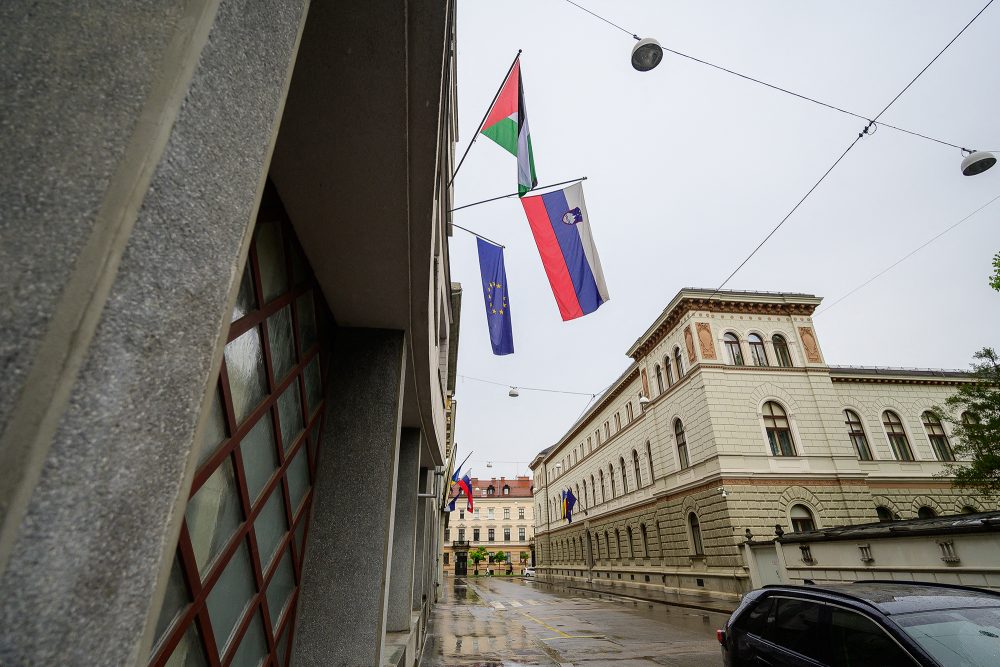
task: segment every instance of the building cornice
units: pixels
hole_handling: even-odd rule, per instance
[[[684,289],[671,301],[660,316],[628,350],[627,355],[637,360],[646,354],[668,336],[687,313],[695,311],[778,316],[810,316],[821,302],[821,298],[806,294],[754,292],[726,292],[714,293],[710,290]]]

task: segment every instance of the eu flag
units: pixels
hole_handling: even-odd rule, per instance
[[[479,260],[489,333],[494,355],[505,355],[514,353],[509,297],[503,257],[503,248],[479,238],[477,239]]]

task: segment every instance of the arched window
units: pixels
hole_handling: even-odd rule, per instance
[[[632,559],[634,557],[633,550],[633,535],[632,531],[631,526],[628,526],[626,530],[627,544],[627,552],[628,558]]]
[[[919,519],[928,519],[933,518],[937,516],[937,512],[933,508],[926,506],[921,506],[918,510],[917,514]]]
[[[775,334],[772,338],[772,344],[778,365],[782,367],[791,367],[793,366],[787,343],[784,337],[779,334]]]
[[[678,419],[674,423],[674,427],[678,458],[678,462],[680,469],[686,469],[689,465],[689,456],[686,441],[686,437],[682,420]]]
[[[611,556],[609,534],[606,530],[604,534],[605,542],[605,547],[606,559],[610,560]]]
[[[505,497],[506,496],[510,495],[510,486],[505,484],[502,489],[502,493]]]
[[[626,409],[627,423],[631,423],[634,419],[634,413],[632,403],[630,400],[626,405]]]
[[[760,335],[754,333],[748,334],[748,341],[751,353],[751,356],[756,366],[768,366],[769,364],[764,343]]]
[[[857,413],[849,409],[844,411],[845,421],[850,439],[855,449],[858,459],[868,461],[873,460],[872,453],[860,418]]]
[[[651,449],[651,444],[648,439],[645,444],[648,463],[650,474],[650,482],[651,484],[655,482],[655,475],[653,465],[653,459]]]
[[[684,369],[682,357],[681,350],[679,346],[675,346],[674,351],[674,361],[676,366],[677,374],[678,379],[682,378],[684,374]]]
[[[967,505],[962,507],[961,512],[963,514],[974,514],[980,512],[977,508]]]
[[[589,500],[587,494],[588,493],[587,488],[587,482],[585,478],[582,482],[583,487],[582,504],[584,509],[586,509],[586,506],[589,505]]]
[[[580,488],[579,484],[575,484],[575,497],[577,500],[578,503],[581,496],[580,495]],[[584,483],[584,489],[585,487],[585,481]]]
[[[979,425],[980,421],[977,416],[972,413],[968,411],[961,412],[961,420],[963,425],[967,427],[972,426]]]
[[[593,500],[592,505],[595,506],[598,504],[597,497],[597,487],[595,483],[595,479],[593,475],[591,475],[591,491]],[[602,493],[603,496],[603,490]]]
[[[804,505],[798,504],[793,506],[790,511],[790,517],[793,532],[802,532],[815,530],[815,522],[811,511]]]
[[[615,530],[616,538],[617,551],[616,556],[619,559],[621,559],[623,555],[623,551],[622,547],[620,530],[616,528]]]
[[[642,552],[641,555],[644,559],[649,557],[648,549],[648,545],[647,530],[645,524],[640,524],[640,532]]]
[[[620,466],[622,478],[622,485],[623,495],[628,494],[628,487],[626,469],[626,465],[624,457],[620,457]]]
[[[729,360],[732,365],[742,366],[744,363],[739,338],[733,333],[726,333],[724,336],[724,342],[727,352]]]
[[[663,376],[661,366],[658,364],[656,364],[655,369],[655,373],[658,390],[658,393],[662,393],[664,391]]]
[[[887,522],[895,520],[892,512],[889,508],[880,505],[876,507],[876,511],[878,518],[880,522]]]
[[[675,381],[670,358],[668,354],[664,361],[666,378],[668,387],[673,385]]]
[[[765,427],[772,454],[776,456],[795,456],[796,454],[787,417],[783,408],[775,402],[769,401],[763,405],[763,414]]]
[[[955,458],[951,448],[950,443],[939,417],[930,411],[925,411],[922,416],[923,424],[925,430],[932,447],[938,460],[943,461],[954,461]]]
[[[600,484],[601,492],[601,503],[605,502],[607,498],[606,495],[605,482],[604,478],[603,469],[598,472]]]
[[[636,489],[642,488],[640,468],[640,463],[639,456],[636,450],[634,448],[632,454],[633,460],[633,464],[635,477]]]
[[[613,465],[609,465],[609,483],[611,494],[613,500],[616,496],[616,488],[615,483],[614,470]]]
[[[616,433],[621,430],[621,421],[620,412],[616,412],[614,416],[615,430]]]
[[[704,555],[699,520],[697,516],[693,511],[688,516],[688,522],[690,533],[691,544],[694,555]]]
[[[899,416],[893,411],[886,410],[883,414],[883,425],[895,458],[902,461],[910,461],[914,460],[907,436]]]

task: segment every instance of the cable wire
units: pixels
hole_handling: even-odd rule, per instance
[[[873,119],[869,117],[765,81],[713,63],[677,50],[660,45],[664,51],[766,87],[870,123],[879,118],[930,66],[971,24],[994,0],[990,0],[987,4],[938,54],[902,91]],[[904,133],[933,142],[962,150],[970,150],[963,146],[918,132],[880,121],[879,125]],[[576,3],[571,0],[564,1],[632,36],[639,40],[637,35]]]
[[[970,219],[1000,198],[999,194],[955,223],[946,228],[925,242],[867,280],[837,299],[814,314],[814,317],[824,313],[828,311],[855,293],[867,286],[886,273],[907,259],[957,227]]]
[[[867,126],[848,146],[836,160],[806,193],[795,205],[755,248],[729,275],[715,290],[709,297],[709,300],[719,293],[744,265],[749,261],[792,215],[843,159],[848,153],[868,131]]]
[[[459,374],[458,377],[460,378],[503,387],[516,388],[519,390],[524,390],[572,395],[589,396],[595,395],[591,392],[582,392],[532,387],[527,387],[500,382]]]

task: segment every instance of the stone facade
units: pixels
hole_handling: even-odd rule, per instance
[[[750,586],[741,549],[747,531],[761,540],[808,526],[809,520],[816,528],[877,521],[881,516],[913,518],[919,513],[949,514],[997,507],[951,485],[925,431],[922,415],[945,401],[968,376],[962,372],[828,367],[810,314],[821,300],[811,295],[723,292],[710,299],[711,291],[683,289],[628,353],[634,362],[558,443],[540,453],[531,464],[535,474],[536,544],[540,576],[579,578],[596,586],[633,588],[653,597],[693,594],[728,605]],[[884,422],[887,409],[899,417],[913,460],[899,460],[892,449]],[[848,432],[845,409],[859,416],[872,460],[862,460]],[[557,496],[569,487],[579,499],[572,524],[558,518]],[[695,331],[698,345],[688,345],[690,329]],[[648,377],[649,393],[645,393],[642,376]]]

